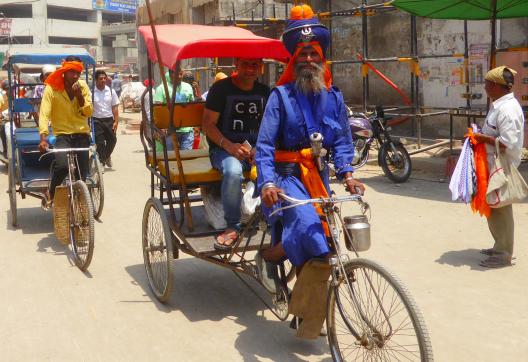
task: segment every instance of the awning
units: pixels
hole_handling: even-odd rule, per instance
[[[483,20],[509,18],[528,17],[528,1],[524,0],[395,0],[389,4],[400,9],[418,16],[439,19],[476,20]]]
[[[193,58],[234,57],[251,58],[269,58],[284,61],[288,58],[289,54],[280,40],[257,36],[248,30],[231,26],[210,26],[200,25],[170,24],[168,25],[156,25],[156,31],[163,65],[173,68],[177,60]],[[154,62],[158,61],[155,49],[151,26],[140,26],[138,30],[144,39],[147,47],[149,58]]]

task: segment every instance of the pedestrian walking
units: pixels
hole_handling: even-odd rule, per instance
[[[113,79],[111,82],[111,87],[116,93],[119,98],[121,93],[122,88],[122,84],[118,74],[117,72],[115,75],[114,73]]]
[[[495,163],[495,141],[499,140],[499,148],[506,156],[511,168],[520,166],[524,136],[524,116],[521,106],[513,94],[512,89],[516,72],[511,68],[504,66],[500,66],[489,71],[485,77],[485,90],[492,102],[481,132],[474,135],[477,142],[486,144],[486,149],[488,170],[492,170]],[[494,244],[492,248],[480,250],[489,257],[479,264],[484,267],[493,268],[508,266],[512,265],[514,241],[514,222],[512,204],[503,207],[491,208],[491,212],[487,220],[489,229],[494,240]]]
[[[93,115],[95,130],[95,140],[97,147],[97,153],[102,164],[110,168],[113,167],[111,156],[117,141],[116,134],[119,118],[118,108],[119,104],[119,100],[116,91],[109,88],[106,84],[107,76],[104,70],[99,70],[95,72],[96,85],[94,92],[94,111]]]

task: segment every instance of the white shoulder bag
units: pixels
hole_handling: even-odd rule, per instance
[[[486,197],[486,201],[491,208],[498,208],[522,201],[526,197],[528,196],[528,186],[519,171],[509,161],[505,155],[501,155],[499,144],[499,140],[497,137],[495,144],[495,163],[490,172]]]

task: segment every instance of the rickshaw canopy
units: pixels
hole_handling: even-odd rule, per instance
[[[60,65],[65,58],[69,56],[76,56],[80,58],[84,64],[92,66],[96,64],[95,59],[90,55],[86,49],[82,48],[51,48],[47,47],[45,48],[16,48],[10,49],[7,55],[8,59],[8,64],[11,65],[19,63],[32,64],[49,64]]]
[[[248,30],[232,26],[214,26],[179,24],[169,24],[167,25],[156,25],[156,31],[163,65],[172,68],[178,60],[193,58],[231,57],[252,58],[266,58],[284,61],[290,56],[280,40],[257,36]],[[149,59],[154,62],[158,62],[151,26],[139,26],[139,31],[146,43]]]

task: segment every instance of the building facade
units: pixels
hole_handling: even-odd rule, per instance
[[[85,47],[98,62],[124,64],[137,62],[137,51],[135,39],[135,16],[136,0],[20,0],[12,1],[8,0],[0,2],[0,22],[4,23],[0,37],[0,51],[6,52],[9,48],[36,46]]]

